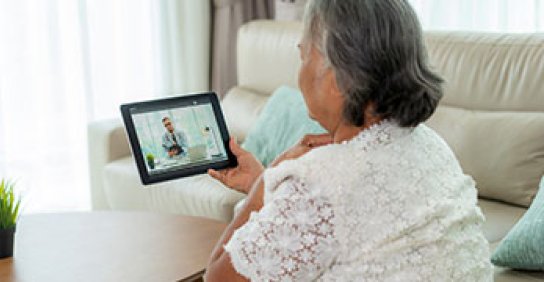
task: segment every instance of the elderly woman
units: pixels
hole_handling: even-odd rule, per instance
[[[222,171],[209,171],[210,175],[230,187],[248,194],[245,206],[228,227],[213,252],[206,275],[207,281],[306,281],[310,280],[339,281],[492,281],[492,275],[487,242],[481,232],[483,217],[477,205],[475,185],[471,177],[464,174],[448,145],[433,131],[421,123],[431,116],[442,95],[440,78],[428,69],[420,25],[414,12],[406,0],[309,0],[305,16],[305,33],[299,46],[302,62],[299,77],[299,84],[311,117],[320,123],[330,134],[307,136],[297,145],[284,153],[266,171],[255,158],[232,141],[230,145],[239,162],[239,167]]]

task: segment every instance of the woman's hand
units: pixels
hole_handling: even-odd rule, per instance
[[[272,162],[271,166],[274,167],[276,166],[284,160],[295,159],[303,155],[313,149],[317,147],[330,144],[334,141],[330,134],[308,134],[303,137],[297,144],[279,156]]]
[[[243,149],[231,138],[229,144],[231,150],[237,160],[238,164],[236,167],[224,169],[219,171],[211,169],[208,170],[208,174],[225,185],[233,189],[243,193],[248,194],[252,186],[264,170],[263,165],[249,152]]]

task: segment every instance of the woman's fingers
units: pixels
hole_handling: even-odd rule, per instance
[[[312,138],[313,143],[314,143],[318,146],[320,146],[330,144],[333,142],[333,139],[331,135],[329,134],[323,134],[319,135],[314,135]]]
[[[225,174],[219,171],[212,169],[208,169],[208,174],[213,178],[225,184]]]
[[[330,144],[333,142],[333,137],[329,134],[309,134],[304,136],[301,142],[301,144],[309,147],[315,147]]]

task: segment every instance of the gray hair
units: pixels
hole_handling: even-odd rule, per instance
[[[407,0],[309,0],[304,16],[305,36],[325,57],[326,65],[333,69],[340,89],[344,97],[343,115],[345,120],[353,125],[360,126],[364,125],[364,110],[370,102],[374,105],[374,115],[395,120],[402,126],[415,126],[429,118],[433,113],[442,95],[442,79],[430,70],[427,64],[427,54],[423,42],[421,26],[414,11]]]

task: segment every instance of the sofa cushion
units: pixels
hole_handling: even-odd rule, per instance
[[[514,227],[502,241],[493,255],[492,258],[493,263],[497,265],[520,269],[535,270],[539,270],[544,271],[544,178],[542,178],[539,192],[529,209],[522,218]]]
[[[542,96],[544,69],[544,33],[511,34],[499,33],[474,33],[461,31],[455,32],[435,32],[425,32],[426,45],[429,55],[429,61],[446,81],[444,88],[445,94],[442,103],[447,105],[470,109],[493,111],[544,111],[544,100]]]
[[[322,133],[326,132],[319,124],[309,118],[306,106],[304,100],[300,91],[286,86],[281,86],[275,91],[266,104],[255,124],[248,134],[246,139],[242,146],[245,149],[251,152],[266,166],[276,158],[281,153],[292,146],[302,138],[305,134],[312,133]]]
[[[476,180],[479,196],[503,201],[528,207],[536,193],[540,178],[544,173],[544,112],[510,112],[480,111],[444,106],[439,106],[427,124],[440,134],[450,146],[455,153],[465,173],[469,174]]]
[[[297,87],[298,83],[298,72],[301,61],[299,51],[296,47],[301,38],[303,26],[300,22],[283,21],[263,20],[246,23],[239,29],[237,41],[237,63],[238,85],[262,93],[267,93],[269,96],[274,90],[283,85],[287,85],[291,87]]]
[[[506,268],[495,266],[494,269],[495,274],[494,275],[494,281],[497,282],[540,282],[544,281],[544,272],[538,271],[522,271]],[[499,241],[490,245],[490,248],[492,252],[499,246]]]
[[[104,167],[103,173],[105,193],[111,208],[117,210],[149,210],[187,215],[202,216],[227,222],[232,219],[234,206],[245,195],[228,188],[205,174],[160,183],[153,185],[144,186],[140,183],[137,169],[133,157],[127,157],[110,163]]]
[[[221,102],[221,104],[230,135],[235,138],[239,142],[243,142],[245,139],[248,132],[254,125],[260,113],[269,97],[269,94],[265,94],[243,87],[233,87],[228,93]]]
[[[482,227],[484,235],[489,242],[492,243],[498,242],[503,238],[504,238],[509,231],[524,214],[528,209],[492,200],[479,199],[478,203],[485,217],[485,221]]]

